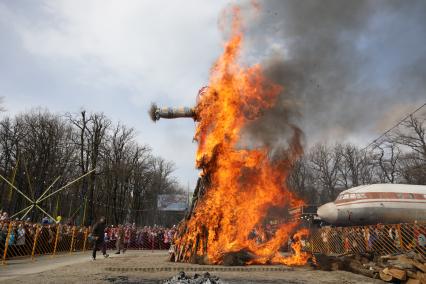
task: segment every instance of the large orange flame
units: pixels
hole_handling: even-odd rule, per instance
[[[298,265],[306,263],[307,255],[302,252],[299,240],[292,245],[296,253],[288,257],[284,257],[279,253],[279,249],[297,229],[297,223],[282,224],[268,240],[261,242],[249,237],[253,230],[260,227],[271,207],[301,206],[303,202],[295,197],[286,186],[286,178],[292,163],[303,152],[299,140],[299,133],[296,128],[289,147],[279,158],[272,161],[268,155],[270,148],[242,149],[238,144],[241,137],[241,131],[247,124],[261,116],[261,112],[271,107],[275,104],[282,87],[269,81],[263,76],[261,65],[246,67],[239,65],[238,60],[243,40],[239,8],[234,8],[231,38],[226,44],[223,53],[212,68],[208,91],[199,100],[197,107],[197,117],[199,121],[195,137],[199,144],[197,155],[197,165],[209,179],[209,188],[195,209],[195,214],[186,222],[186,233],[176,240],[177,244],[195,244],[197,235],[202,234],[201,230],[207,231],[207,256],[210,263],[222,263],[224,254],[246,250],[255,256],[246,264],[280,263],[290,265]],[[307,231],[301,231],[294,237],[297,241]],[[198,247],[198,254],[202,253]]]

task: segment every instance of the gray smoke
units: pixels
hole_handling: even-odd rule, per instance
[[[245,136],[259,143],[271,145],[287,140],[283,133],[288,133],[289,128],[293,123],[302,129],[309,144],[321,141],[329,142],[351,140],[365,141],[393,123],[400,118],[401,113],[413,110],[426,101],[426,1],[359,1],[324,0],[284,1],[261,1],[260,19],[246,22],[246,59],[264,57],[264,69],[268,77],[285,88],[276,107],[266,112],[262,118],[248,127]]]

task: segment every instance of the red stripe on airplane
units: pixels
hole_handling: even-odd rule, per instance
[[[382,200],[377,200],[373,201],[351,201],[349,202],[336,204],[336,207],[347,205],[357,204],[366,203],[381,203],[385,202],[389,203],[417,203],[426,204],[426,200],[424,201],[420,201],[402,200],[386,200],[388,201]]]

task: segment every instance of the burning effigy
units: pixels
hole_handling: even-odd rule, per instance
[[[279,224],[272,234],[265,238],[254,238],[253,231],[258,237],[266,234],[263,226],[271,208],[286,208],[304,205],[303,201],[297,198],[287,186],[286,179],[294,163],[304,151],[301,145],[301,131],[296,127],[291,128],[286,149],[272,156],[271,149],[266,146],[256,147],[245,147],[241,145],[242,132],[246,126],[260,118],[265,111],[274,106],[283,87],[269,80],[263,73],[261,65],[245,66],[238,62],[244,38],[241,26],[241,14],[239,8],[233,8],[231,36],[224,46],[224,51],[212,67],[208,87],[201,90],[198,97],[196,106],[191,108],[159,108],[154,104],[150,111],[151,118],[155,121],[161,118],[189,117],[197,121],[195,138],[199,146],[196,155],[196,165],[201,171],[190,210],[179,226],[175,239],[174,261],[208,264],[244,265],[251,264],[269,264],[304,265],[309,257],[301,248],[301,238],[309,233],[304,229],[299,230],[297,221]],[[280,253],[280,248],[291,239],[292,254],[285,256]]]

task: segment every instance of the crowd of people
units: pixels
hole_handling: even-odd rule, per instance
[[[36,255],[49,254],[56,252],[73,250],[75,251],[83,249],[86,229],[85,227],[81,227],[64,225],[47,224],[45,225],[34,223],[27,221],[12,221],[4,220],[0,222],[0,259],[4,256],[5,249],[7,246],[7,258],[18,256],[27,256],[33,253]]]
[[[9,216],[7,212],[5,211],[0,210],[0,221],[5,221],[9,220]]]
[[[317,231],[312,232],[311,237],[312,245],[328,254],[329,253],[364,252],[375,252],[380,254],[399,253],[404,251],[413,250],[424,253],[426,252],[426,229],[424,224],[413,224],[387,225],[380,224],[373,226],[351,227],[324,227]]]
[[[117,254],[125,253],[127,249],[150,250],[166,250],[171,247],[176,231],[176,225],[169,228],[157,225],[138,227],[135,223],[122,225],[108,225],[103,218],[92,227],[77,226],[67,223],[62,225],[61,218],[54,220],[45,217],[38,223],[33,223],[28,220],[11,220],[8,213],[0,211],[0,258],[4,256],[5,249],[7,246],[7,257],[49,254],[62,251],[75,251],[93,248],[93,259],[96,259],[96,250],[101,250],[106,257],[106,251],[110,250]],[[422,224],[379,225],[374,226],[354,227],[324,227],[318,230],[312,230],[309,238],[302,241],[302,247],[306,250],[312,250],[319,249],[327,253],[364,252],[373,251],[381,253],[392,253],[412,249],[420,251],[424,253],[426,249],[426,227]],[[268,224],[263,228],[255,228],[248,237],[260,244],[266,242],[275,231],[274,224]],[[291,243],[283,245],[282,249],[286,250],[291,247]]]
[[[177,227],[167,228],[160,226],[154,225],[153,227],[149,226],[138,228],[134,225],[125,225],[111,226],[106,229],[105,236],[106,241],[108,242],[110,247],[118,242],[119,246],[116,245],[117,251],[118,253],[120,250],[120,246],[124,249],[128,248],[149,249],[169,249],[175,233]]]
[[[2,258],[7,244],[7,258],[18,256],[27,256],[33,253],[36,255],[72,250],[76,251],[90,248],[94,246],[96,242],[93,238],[93,231],[96,227],[89,227],[77,226],[67,223],[62,225],[61,218],[52,221],[46,217],[42,219],[40,223],[34,223],[27,220],[11,220],[6,212],[0,211],[0,258]],[[115,253],[124,253],[127,249],[164,250],[169,249],[173,239],[174,234],[176,230],[175,226],[168,228],[156,225],[152,226],[137,227],[136,224],[116,225],[107,225],[105,224],[99,237],[105,250],[115,250]]]
[[[125,253],[127,249],[165,250],[170,248],[176,230],[176,226],[169,228],[155,225],[151,227],[152,226],[137,227],[135,224],[117,225],[106,226],[105,224],[101,225],[103,219],[101,218],[100,222],[96,223],[93,228],[90,238],[94,244],[97,244],[96,249],[94,245],[94,251],[98,249],[102,249],[104,255],[106,255],[105,251],[109,249],[116,249],[115,254]],[[94,260],[96,257],[96,253],[94,253]]]

